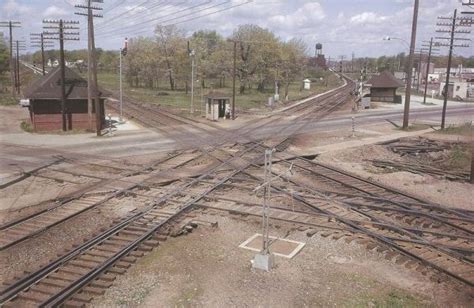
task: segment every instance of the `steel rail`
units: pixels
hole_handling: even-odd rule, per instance
[[[376,239],[392,248],[396,249],[404,254],[420,261],[425,264],[462,282],[474,288],[474,282],[470,281],[447,269],[443,268],[432,262],[411,252],[397,244],[392,240],[383,235],[379,234],[353,222],[346,218],[314,205],[301,196],[292,194],[284,189],[276,188],[275,189],[286,193],[311,208],[319,212],[333,216],[337,220],[370,236],[371,237]],[[413,235],[414,237],[422,240],[425,244],[445,253],[447,249],[431,244],[422,238],[414,234]],[[470,263],[474,262],[473,261],[462,256],[459,257],[458,260],[464,260]],[[408,233],[393,225],[392,228],[401,232]],[[455,254],[452,251],[449,255]],[[251,176],[258,178],[256,176],[249,174]],[[377,221],[381,221],[374,217],[373,217]]]
[[[5,183],[0,184],[0,190],[22,181],[28,178],[34,174],[35,173],[46,168],[50,167],[63,161],[64,161],[64,158],[61,158],[54,161],[41,166],[28,171],[26,171],[22,172],[22,175],[17,178]]]
[[[112,234],[114,234],[125,226],[141,217],[142,217],[152,209],[161,204],[169,198],[179,193],[209,176],[213,172],[226,165],[235,158],[241,158],[239,157],[231,157],[226,161],[214,167],[206,173],[193,180],[193,181],[182,186],[163,196],[153,203],[152,205],[115,226],[108,230],[102,233],[64,255],[52,263],[55,266],[48,265],[24,277],[0,292],[0,305],[11,299],[20,292],[53,271],[65,262],[75,256],[79,253],[99,243]],[[244,150],[241,154],[241,156],[257,147],[256,144],[252,147]]]
[[[242,167],[237,170],[236,170],[231,174],[234,175],[238,173],[242,171],[239,170],[242,170],[246,168],[247,166],[243,167]],[[209,172],[205,174],[196,179],[198,181],[199,179],[207,177]],[[256,148],[259,144],[255,143],[254,143],[251,148],[252,149]],[[274,147],[278,147],[277,148],[284,142],[280,142]],[[237,156],[234,156],[229,159],[231,160]],[[283,140],[286,141],[287,141],[288,138],[287,138]],[[247,152],[249,149],[250,148],[247,148]],[[216,186],[217,188],[220,184]],[[10,286],[13,288],[14,288],[14,286]],[[225,182],[224,180],[222,183]],[[230,179],[232,177],[231,175]],[[193,180],[192,184],[194,182]],[[205,194],[202,195],[205,196]],[[239,156],[238,158],[240,158]]]

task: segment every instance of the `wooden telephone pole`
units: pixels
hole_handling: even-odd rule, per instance
[[[433,52],[438,51],[438,49],[434,49],[433,46],[439,46],[437,45],[438,43],[437,42],[433,42],[433,38],[431,38],[429,42],[423,41],[426,43],[430,43],[427,45],[422,45],[422,50],[428,50],[428,55],[427,64],[424,81],[424,93],[423,104],[426,104],[427,87],[428,83],[428,78],[430,66],[431,58]]]
[[[13,55],[13,28],[16,28],[21,27],[21,23],[17,21],[9,21],[7,22],[0,22],[0,27],[9,28],[9,57],[11,81],[11,87],[12,95],[15,95],[15,86],[16,82],[15,71],[16,73]]]
[[[45,48],[53,48],[55,44],[51,41],[49,41],[44,39],[44,34],[42,33],[31,33],[30,36],[30,41],[31,47],[37,47],[41,49],[42,70],[42,75],[45,75],[45,56],[44,52]]]
[[[457,40],[461,40],[465,41],[470,39],[464,38],[458,38],[454,36],[457,34],[467,34],[471,32],[468,30],[456,30],[456,28],[461,27],[470,27],[471,23],[463,23],[463,19],[457,17],[457,10],[455,9],[452,17],[438,17],[438,19],[443,20],[448,20],[448,23],[442,22],[438,22],[436,26],[446,27],[449,29],[439,29],[435,32],[442,33],[449,33],[451,37],[436,37],[436,39],[447,39],[451,43],[447,44],[440,43],[439,46],[444,46],[449,47],[449,52],[446,78],[443,93],[444,98],[443,105],[441,124],[441,129],[445,129],[445,121],[447,105],[447,101],[449,94],[449,83],[451,71],[451,67],[453,50],[455,47],[462,48],[466,48],[470,46],[467,44],[455,44],[454,41]]]
[[[88,12],[74,12],[77,15],[87,16],[88,24],[88,104],[89,126],[92,130],[92,102],[94,99],[94,106],[96,118],[96,132],[97,136],[101,136],[102,122],[103,117],[102,114],[102,110],[100,104],[100,94],[98,90],[97,71],[97,62],[95,46],[94,29],[94,25],[93,21],[94,17],[101,18],[104,16],[92,12],[100,10],[103,8],[91,5],[94,3],[103,3],[103,0],[86,0],[86,5],[75,5],[75,8],[84,9]]]
[[[62,124],[62,130],[65,131],[68,129],[67,124],[67,118],[66,91],[65,87],[66,83],[65,68],[64,41],[70,40],[75,41],[79,40],[78,36],[80,32],[71,32],[67,30],[79,29],[79,27],[73,25],[80,23],[77,21],[68,21],[60,19],[61,20],[43,20],[43,23],[47,25],[42,28],[47,29],[44,33],[44,39],[51,40],[59,40],[60,46],[60,72],[61,94],[61,102]],[[50,29],[56,30],[55,32],[51,32]]]
[[[15,86],[17,94],[20,94],[21,85],[20,72],[20,58],[19,60],[20,54],[19,56],[20,50],[25,52],[26,48],[25,43],[23,40],[15,40],[13,46],[15,50],[16,48],[15,67]]]
[[[414,53],[416,41],[417,21],[418,16],[419,0],[415,0],[414,5],[413,17],[412,22],[412,30],[411,35],[410,50],[408,62],[407,79],[405,95],[404,115],[403,120],[403,129],[407,129],[409,124],[409,117],[410,103],[411,93],[412,73]]]

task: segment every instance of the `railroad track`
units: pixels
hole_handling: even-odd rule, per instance
[[[10,222],[0,225],[0,251],[31,238],[50,228],[76,216],[100,206],[124,193],[134,189],[143,187],[143,183],[151,179],[164,176],[164,175],[196,158],[197,155],[190,155],[186,156],[180,152],[164,158],[144,167],[140,170],[132,172],[114,179],[108,178],[98,178],[103,182],[90,184],[87,188],[81,190],[68,197],[59,200],[55,200],[53,206],[43,210]],[[131,175],[145,174],[149,174],[144,180],[138,181],[127,180]],[[156,172],[149,172],[157,165],[165,163],[171,163],[171,168],[160,169]],[[105,194],[96,191],[99,190],[109,187],[113,190]]]
[[[154,201],[152,207],[133,216],[124,223],[113,227],[104,233],[81,246],[82,248],[65,255],[56,261],[34,273],[27,276],[12,284],[1,292],[2,299],[0,303],[17,304],[23,302],[41,302],[47,306],[60,304],[70,299],[70,304],[87,302],[94,294],[94,289],[83,289],[101,274],[129,253],[146,240],[164,225],[169,223],[175,218],[208,194],[245,169],[253,163],[257,163],[262,157],[262,152],[259,148],[259,143],[252,142],[245,144],[244,149],[238,153],[233,153],[230,158],[223,161],[220,166],[225,165],[227,169],[214,173],[218,167],[211,170],[172,192],[161,197],[155,196],[150,196]],[[68,282],[55,282],[56,288],[52,291],[42,283],[46,278],[59,279],[53,274],[59,272],[59,266],[69,266],[83,268],[88,268],[84,263],[92,254],[87,255],[87,251],[94,246],[83,246],[101,243],[113,236],[117,237],[111,239],[111,246],[120,246],[111,257],[89,264],[89,269],[86,274],[83,270],[76,273],[78,278]],[[136,237],[138,230],[142,232],[138,238],[134,237],[131,242],[120,237],[119,231],[136,221],[142,224],[142,229],[134,228]],[[158,205],[160,211],[164,210],[172,214],[168,217],[162,217],[157,221],[152,216],[150,221],[143,220],[151,212],[157,210]],[[280,151],[285,149],[288,144],[288,137],[269,146],[275,147]],[[331,110],[344,102],[346,96],[341,96],[331,104]],[[194,192],[185,193],[193,184],[197,186]],[[70,263],[65,261],[78,257],[79,262]],[[293,125],[289,130],[294,133],[299,128]],[[312,109],[321,111],[325,108],[321,105]],[[215,183],[206,183],[210,179],[215,179]],[[118,245],[118,243],[128,243],[125,247]],[[245,153],[258,150],[249,156]],[[132,236],[133,232],[125,233],[128,237]],[[299,127],[304,127],[307,123],[303,122]],[[81,295],[76,294],[81,289]],[[49,286],[54,285],[50,280]],[[70,269],[68,274],[73,274]],[[148,230],[143,225],[148,226]]]
[[[283,186],[277,188],[277,192],[291,197],[301,206],[311,209],[311,213],[304,211],[296,214],[284,209],[274,209],[280,211],[275,217],[286,222],[329,229],[339,234],[335,237],[351,237],[357,234],[357,238],[376,246],[393,253],[393,257],[407,266],[421,268],[427,266],[472,288],[474,279],[472,267],[472,234],[473,218],[470,212],[446,209],[416,197],[352,175],[332,167],[299,158],[295,158],[292,162],[299,172],[311,178],[316,183],[322,183],[336,188],[332,190],[321,190],[286,178],[286,184],[291,182],[296,193],[290,192]],[[256,160],[250,161],[240,156],[237,163],[232,165],[233,173],[223,181],[218,183],[209,180],[209,176],[202,177],[199,185],[209,189],[203,193],[199,188],[197,197],[192,199],[192,205],[204,206],[199,200],[212,199],[212,192],[225,187],[246,188],[232,183],[237,174],[248,174],[247,181],[253,180],[260,184],[262,179],[248,169],[259,166]],[[75,287],[66,292],[60,291],[46,305],[61,303],[69,299],[71,304],[83,304],[108,283],[102,283],[113,278],[106,273],[103,279],[95,280],[97,275],[90,279],[83,276],[75,281]],[[324,105],[310,104],[298,108],[299,112],[315,113],[320,117],[336,108],[341,103],[334,100],[334,104]],[[284,135],[291,136],[305,127],[305,121],[301,121],[292,127],[288,126]],[[270,117],[253,125],[262,127],[279,120],[275,117]],[[225,211],[246,213],[241,207],[243,201]],[[242,134],[247,145],[259,146],[251,141],[259,136],[246,136]],[[159,225],[155,232],[162,226],[172,220],[164,217],[164,220],[156,221],[154,225]],[[281,150],[285,148],[291,138],[286,138],[279,143]],[[49,297],[52,293],[41,289],[37,292]],[[183,200],[170,200],[174,204],[183,204]],[[100,271],[104,272],[114,263],[110,263]],[[174,211],[175,217],[183,213]],[[97,270],[99,265],[90,264]],[[254,206],[254,216],[258,207]],[[245,133],[252,131],[250,126]],[[122,253],[117,251],[114,257]],[[311,121],[311,117],[302,117],[307,119]],[[92,286],[91,281],[98,282]],[[128,265],[120,263],[124,267]]]
[[[342,198],[336,194],[318,190],[311,185],[305,185],[284,176],[280,177],[285,181],[278,190],[303,204],[319,212],[330,216],[338,221],[364,233],[402,254],[418,261],[472,287],[474,283],[474,272],[473,268],[474,256],[474,239],[473,234],[474,216],[466,213],[448,209],[433,204],[417,203],[404,204],[388,199],[372,196],[385,191],[395,195],[399,192],[383,186],[354,177],[354,181],[349,186],[354,189],[362,190],[355,180],[365,183],[364,189],[371,192],[371,197],[364,197],[360,195],[346,196]],[[254,185],[258,185],[263,177],[257,177],[253,174],[245,181],[251,181],[254,177]],[[290,193],[286,188],[290,183],[294,185],[293,189],[296,193]],[[340,175],[346,177],[351,175],[341,171]],[[253,171],[259,173],[261,168],[256,166]],[[416,198],[400,193],[403,198]],[[298,163],[293,163],[295,171],[298,167]],[[376,187],[378,191],[370,191]],[[247,188],[239,186],[241,190]]]
[[[255,144],[228,159],[208,172],[162,196],[149,196],[155,199],[154,204],[147,209],[136,214],[96,237],[72,252],[61,257],[61,261],[54,262],[54,266],[49,265],[25,277],[2,290],[0,303],[14,306],[35,303],[44,306],[55,306],[63,303],[68,304],[85,304],[100,292],[93,288],[101,284],[99,283],[88,285],[113,265],[124,268],[125,264],[120,262],[145,241],[149,241],[152,236],[162,227],[191,207],[199,200],[249,166],[248,160],[256,162],[262,159],[261,151],[255,151],[259,146]],[[99,255],[98,251],[109,252],[110,256]],[[205,179],[214,179],[212,184],[202,181]],[[63,280],[68,276],[75,275],[71,280]],[[74,295],[78,290],[82,290],[81,294]]]

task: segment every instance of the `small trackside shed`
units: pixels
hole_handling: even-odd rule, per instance
[[[401,103],[401,97],[396,95],[396,89],[405,85],[396,78],[389,71],[385,71],[377,75],[372,77],[366,82],[365,86],[370,87],[370,96],[372,102],[382,102],[397,103]]]
[[[45,131],[62,130],[61,97],[60,68],[56,67],[47,74],[41,77],[29,86],[24,93],[24,98],[29,100],[29,109],[32,126],[35,131]],[[66,67],[65,72],[66,96],[66,125],[68,130],[75,129],[89,129],[87,81],[72,70]],[[105,123],[104,112],[104,102],[103,93],[99,91],[100,101],[100,113],[102,117],[102,127]],[[95,129],[96,118],[95,115],[95,104],[93,104],[92,117],[92,129]]]
[[[230,118],[230,106],[231,98],[224,94],[216,92],[210,92],[206,97],[206,118],[212,121],[218,121],[219,118]]]

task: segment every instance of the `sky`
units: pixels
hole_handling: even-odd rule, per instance
[[[413,14],[413,0],[256,0],[104,0],[104,4],[97,4],[105,9],[99,12],[104,18],[95,18],[96,32],[96,47],[107,49],[117,49],[122,46],[124,37],[131,37],[139,35],[152,35],[154,26],[158,24],[166,25],[175,24],[188,34],[200,29],[215,30],[225,36],[231,35],[236,26],[244,24],[255,24],[272,31],[284,41],[294,38],[302,38],[308,45],[310,53],[314,53],[314,45],[319,42],[323,44],[323,54],[333,58],[343,56],[350,58],[354,52],[355,57],[371,57],[408,52]],[[55,19],[80,20],[80,42],[66,42],[66,49],[87,48],[86,17],[73,14],[80,9],[73,8],[75,4],[83,4],[85,0],[0,0],[0,21],[16,20],[22,22],[22,27],[14,29],[14,37],[25,40],[28,47],[30,32],[42,32],[42,19]],[[462,0],[420,0],[417,36],[417,48],[432,36],[447,36],[436,32],[437,16],[452,16],[454,9],[464,11],[474,9],[461,5]],[[455,54],[466,56],[474,56],[474,47],[456,49]],[[447,54],[449,50],[445,47],[440,50],[439,54]],[[473,33],[462,36],[474,40]],[[382,39],[388,36],[395,38],[389,41]]]

